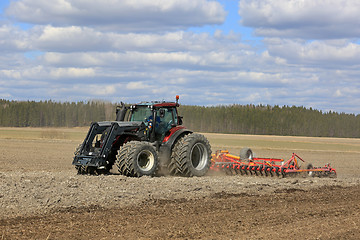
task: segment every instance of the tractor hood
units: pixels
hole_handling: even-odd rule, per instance
[[[120,127],[140,127],[142,125],[146,126],[145,125],[143,122],[139,121],[131,121],[133,122],[127,121],[105,121],[101,122],[97,122],[94,124],[96,124],[100,127],[109,127],[113,124],[117,124]]]

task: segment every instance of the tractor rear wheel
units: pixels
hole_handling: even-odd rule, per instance
[[[123,145],[118,152],[118,156],[116,162],[117,167],[119,172],[124,175],[132,177],[140,177],[144,175],[151,176],[155,175],[159,164],[158,155],[153,145],[147,142],[132,141]]]
[[[211,148],[209,143],[205,136],[195,133],[191,133],[193,134],[188,134],[180,138],[175,144],[172,151],[169,167],[170,174],[180,176],[190,177],[195,176],[204,176],[208,171],[210,167],[211,163]]]

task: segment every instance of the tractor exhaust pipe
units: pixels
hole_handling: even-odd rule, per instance
[[[122,101],[120,106],[117,106],[116,111],[116,121],[124,121],[125,116],[127,111],[127,108],[126,108],[124,103]]]

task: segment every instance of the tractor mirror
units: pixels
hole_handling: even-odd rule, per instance
[[[164,109],[160,109],[159,114],[160,112],[160,118],[164,118],[165,114],[165,110]]]
[[[183,123],[182,117],[180,116],[176,117],[178,118],[178,125],[182,125]]]

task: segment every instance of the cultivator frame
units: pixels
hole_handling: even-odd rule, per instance
[[[328,164],[323,167],[313,167],[311,163],[307,164],[306,168],[300,166],[304,165],[305,161],[295,153],[293,153],[290,159],[286,161],[282,159],[270,158],[256,158],[252,157],[252,153],[247,159],[242,159],[238,156],[232,155],[226,150],[219,150],[214,154],[212,154],[212,163],[210,169],[216,171],[225,171],[226,174],[231,175],[239,174],[244,175],[269,176],[271,177],[276,176],[281,177],[302,175],[312,177],[336,177],[336,170]],[[298,162],[302,162],[302,164]]]

